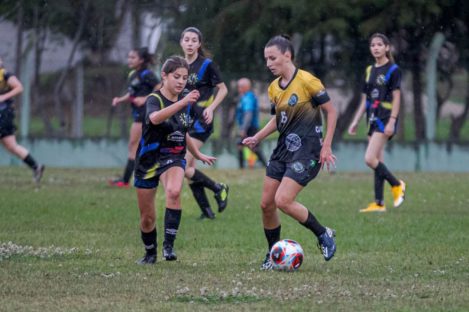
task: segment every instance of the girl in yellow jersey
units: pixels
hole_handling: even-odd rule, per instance
[[[334,231],[321,225],[312,213],[304,206],[296,200],[297,195],[308,183],[315,178],[321,168],[325,166],[328,170],[335,162],[335,157],[332,153],[331,146],[336,124],[336,111],[325,89],[320,80],[308,72],[297,68],[294,64],[294,52],[292,44],[286,36],[274,36],[265,46],[264,54],[268,68],[278,78],[271,83],[268,90],[269,98],[272,104],[272,118],[265,127],[254,135],[243,140],[243,144],[253,148],[261,141],[276,130],[280,133],[277,145],[269,161],[264,182],[261,205],[264,229],[269,249],[280,239],[281,227],[277,208],[298,221],[316,235],[322,253],[326,261],[332,258],[336,250]],[[268,252],[260,269],[266,270],[271,269],[272,265]],[[322,123],[321,110],[327,114],[327,131],[324,139]]]
[[[400,107],[400,91],[401,73],[399,67],[394,62],[390,49],[390,41],[384,34],[376,33],[371,36],[370,41],[370,51],[375,60],[375,64],[368,66],[366,71],[361,104],[348,130],[349,134],[355,135],[358,123],[366,110],[367,114],[369,129],[368,134],[369,141],[365,157],[365,162],[374,172],[374,179],[375,201],[371,203],[365,208],[360,210],[360,212],[385,212],[386,208],[384,204],[384,181],[386,180],[391,185],[394,203],[394,208],[399,206],[404,202],[405,183],[397,179],[387,168],[383,162],[383,155],[385,144],[395,134]]]

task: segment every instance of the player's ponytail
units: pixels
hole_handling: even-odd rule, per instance
[[[369,40],[370,45],[372,41],[375,38],[380,38],[383,42],[385,46],[389,47],[389,49],[386,53],[386,57],[388,58],[391,63],[394,63],[394,58],[391,51],[391,43],[388,37],[385,35],[381,33],[376,33],[372,34]]]
[[[184,36],[187,32],[191,32],[196,34],[199,40],[200,44],[200,46],[197,53],[204,57],[210,57],[210,53],[211,54],[205,47],[204,44],[204,40],[202,32],[197,28],[192,26],[190,27],[188,27],[182,31],[181,35],[180,40],[182,40]]]
[[[155,64],[153,54],[149,53],[148,48],[146,47],[142,47],[140,48],[135,48],[131,50],[134,51],[135,51],[140,59],[144,61],[143,62],[142,67],[146,68],[147,67]]]
[[[275,46],[283,53],[289,51],[291,55],[291,60],[294,61],[295,54],[294,52],[294,48],[289,36],[284,34],[280,35],[278,35],[270,39],[267,43],[265,47],[266,48],[273,46]]]

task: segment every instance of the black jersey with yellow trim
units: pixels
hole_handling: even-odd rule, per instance
[[[189,75],[186,87],[189,91],[198,90],[200,94],[200,96],[194,108],[199,118],[202,114],[203,110],[213,102],[214,98],[215,89],[218,84],[223,82],[220,72],[217,65],[212,60],[199,55],[196,60],[189,65]]]
[[[154,112],[158,111],[175,103],[162,95],[160,91],[156,91],[148,96],[145,104],[146,106],[145,121],[142,127],[142,137],[137,150],[135,177],[143,179],[148,179],[156,176],[156,171],[162,164],[175,159],[183,159],[186,152],[186,134],[191,127],[194,121],[194,113],[191,105],[185,107],[169,118],[158,125],[154,125],[150,120],[149,116]],[[181,95],[178,100],[182,99]]]
[[[393,95],[393,90],[400,90],[401,78],[401,71],[397,64],[388,61],[386,64],[376,67],[375,65],[371,65],[366,68],[362,91],[366,96],[366,105],[368,117],[379,118],[384,120],[390,117],[392,107]]]
[[[11,90],[11,88],[8,84],[8,80],[11,79],[9,78],[15,75],[3,68],[0,68],[0,95],[7,93]],[[5,101],[1,102],[0,103],[0,109],[4,108],[12,104],[13,103],[13,99],[11,98]]]
[[[128,92],[131,97],[135,97],[146,96],[152,92],[157,84],[160,82],[154,73],[154,72],[147,68],[144,68],[139,70],[132,70],[128,75]]]
[[[273,81],[268,88],[268,94],[272,107],[272,114],[276,114],[277,129],[280,133],[277,145],[271,157],[272,160],[290,161],[300,159],[305,159],[318,158],[322,143],[323,132],[322,131],[322,116],[320,110],[320,105],[327,103],[330,99],[325,88],[320,80],[308,72],[297,68],[293,77],[289,83],[285,86],[280,85],[280,77]]]

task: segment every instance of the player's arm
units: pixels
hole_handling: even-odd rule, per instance
[[[396,121],[398,117],[400,109],[400,98],[401,92],[400,94],[400,89],[396,89],[392,91],[393,98],[392,101],[392,108],[390,117],[388,122],[386,125],[384,133],[389,136],[393,135],[395,129]]]
[[[212,103],[205,109],[203,113],[204,119],[207,124],[210,124],[213,120],[213,114],[215,110],[221,103],[228,93],[228,90],[224,82],[219,82],[216,86],[218,89],[214,99]]]
[[[120,97],[114,97],[112,102],[112,106],[116,106],[121,103],[127,102],[131,102],[130,101],[131,98],[130,93],[126,93],[126,94]]]
[[[167,107],[162,108],[154,111],[149,114],[148,117],[151,123],[155,125],[160,124],[168,119],[182,109],[191,103],[196,102],[199,97],[199,93],[197,90],[193,90],[181,100]],[[154,101],[158,100],[154,97],[148,97]]]
[[[242,142],[243,144],[249,146],[247,147],[254,148],[260,142],[275,131],[276,131],[277,127],[276,120],[276,116],[273,116],[265,126],[253,136],[245,138]]]
[[[366,95],[364,94],[362,94],[360,103],[359,108],[358,108],[353,120],[352,121],[349,127],[348,132],[351,135],[355,135],[357,130],[358,124],[364,114],[366,110]]]
[[[12,75],[8,78],[7,83],[11,90],[4,94],[0,95],[0,102],[3,102],[8,100],[16,96],[22,92],[23,91],[23,87],[21,83],[16,77]]]
[[[321,167],[324,167],[325,164],[328,170],[330,170],[330,165],[334,166],[336,158],[332,153],[332,142],[334,135],[336,127],[337,117],[337,111],[331,101],[328,101],[320,106],[322,111],[326,114],[327,126],[326,132],[320,154],[320,159]]]
[[[186,133],[186,144],[187,148],[192,155],[197,159],[201,161],[206,164],[211,165],[215,162],[216,158],[211,156],[208,156],[200,152],[200,151],[195,143],[188,133]]]

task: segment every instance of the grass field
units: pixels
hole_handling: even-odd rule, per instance
[[[78,170],[48,169],[40,189],[35,189],[29,171],[24,167],[2,167],[0,174],[0,311],[289,311],[469,311],[469,174],[451,174],[401,173],[408,185],[407,199],[402,208],[392,210],[387,189],[388,213],[363,215],[356,212],[371,200],[371,174],[323,174],[305,189],[299,199],[314,211],[323,223],[337,230],[338,251],[334,259],[326,264],[317,250],[313,234],[283,215],[283,238],[291,238],[300,242],[305,250],[305,260],[298,273],[262,272],[258,269],[266,248],[260,221],[259,203],[263,171],[209,171],[212,176],[229,182],[231,189],[229,208],[214,221],[198,221],[199,213],[186,187],[183,194],[184,212],[179,235],[175,245],[180,260],[170,263],[159,260],[156,266],[137,267],[133,262],[143,255],[138,226],[138,213],[134,189],[110,189],[105,180],[120,170]],[[163,215],[162,198],[158,197],[158,216]],[[162,234],[162,221],[158,218],[158,230]]]

